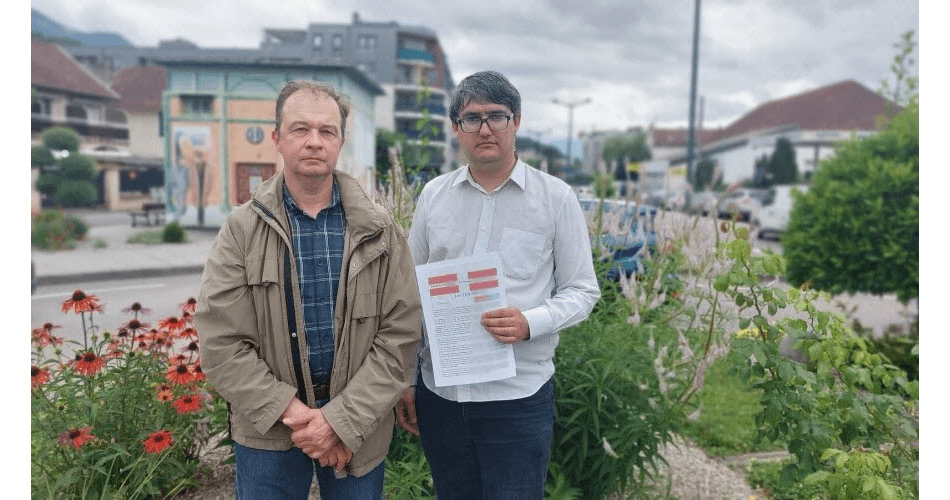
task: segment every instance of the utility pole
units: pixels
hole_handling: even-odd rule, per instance
[[[695,0],[694,28],[693,39],[692,64],[691,79],[688,134],[687,143],[687,181],[693,185],[695,175],[693,163],[695,137],[696,133],[694,124],[696,99],[697,75],[700,21],[700,0]]]
[[[568,102],[555,98],[551,101],[555,104],[566,106],[569,111],[569,129],[567,147],[567,159],[569,169],[572,165],[572,146],[573,124],[573,110],[575,106],[587,104],[591,102],[591,98],[589,97],[581,101]]]

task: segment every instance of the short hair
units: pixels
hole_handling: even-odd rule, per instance
[[[291,95],[300,90],[308,90],[317,95],[322,95],[331,98],[337,103],[341,117],[341,136],[345,136],[345,129],[346,123],[350,110],[350,100],[348,96],[339,92],[331,85],[327,83],[310,80],[292,80],[287,82],[277,97],[275,114],[276,118],[275,123],[275,128],[279,129],[282,122],[284,104]]]
[[[518,91],[504,75],[494,71],[483,71],[470,75],[459,82],[454,91],[450,111],[450,120],[455,124],[459,119],[459,114],[470,102],[481,102],[505,105],[511,110],[515,117],[520,117],[521,99]]]

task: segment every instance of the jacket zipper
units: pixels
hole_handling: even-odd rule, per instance
[[[284,290],[289,336],[294,373],[298,389],[298,395],[303,403],[309,406],[309,399],[303,374],[296,320],[296,311],[294,302],[292,282],[292,266],[290,258],[289,246],[285,251],[283,260],[284,270]],[[253,204],[276,223],[277,218],[269,209],[254,199]]]

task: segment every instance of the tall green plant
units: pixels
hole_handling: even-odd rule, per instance
[[[762,409],[756,419],[762,438],[788,443],[788,450],[797,459],[783,467],[782,480],[787,483],[797,483],[825,468],[828,457],[838,450],[846,454],[872,452],[886,457],[895,467],[868,471],[873,477],[867,484],[881,485],[879,498],[893,498],[890,493],[901,489],[917,491],[918,384],[907,380],[906,374],[882,355],[869,350],[866,341],[847,328],[843,316],[819,310],[814,303],[824,294],[815,290],[783,287],[762,280],[763,276],[782,276],[785,260],[777,254],[753,256],[748,241],[738,238],[721,246],[732,262],[727,271],[717,276],[714,285],[716,290],[729,296],[739,309],[739,329],[751,328],[758,340],[742,373],[758,389],[763,390]],[[779,345],[785,335],[807,356],[807,363],[796,362],[780,352]],[[823,482],[833,491],[835,482]]]

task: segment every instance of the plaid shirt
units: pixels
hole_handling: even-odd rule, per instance
[[[334,314],[343,254],[346,220],[337,184],[334,177],[331,203],[313,218],[300,209],[284,184],[283,195],[292,230],[292,239],[298,274],[298,282],[301,293],[305,330],[309,349],[308,356],[313,384],[324,384],[329,383],[334,357]]]

